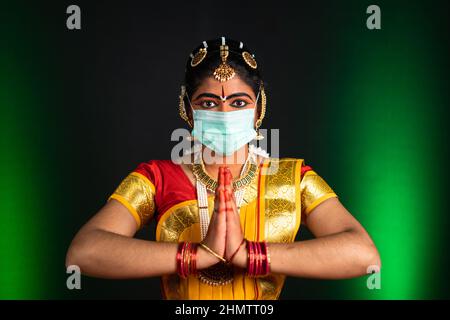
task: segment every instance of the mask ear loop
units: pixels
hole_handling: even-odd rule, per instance
[[[188,94],[187,93],[186,91],[185,95],[189,103],[190,108],[191,106],[191,111],[193,111],[193,108]]]

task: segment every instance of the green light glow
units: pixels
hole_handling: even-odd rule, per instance
[[[333,81],[338,85],[334,94],[330,122],[337,155],[338,167],[348,168],[337,174],[339,181],[346,181],[339,190],[346,205],[370,233],[378,248],[382,259],[381,290],[367,290],[365,279],[356,279],[348,282],[350,298],[389,299],[408,299],[427,298],[431,290],[427,286],[434,268],[432,261],[437,251],[438,242],[433,239],[432,230],[436,230],[438,219],[426,219],[427,212],[432,212],[436,197],[434,188],[430,186],[430,163],[436,163],[438,151],[433,140],[433,133],[436,129],[436,113],[428,112],[427,105],[433,98],[435,84],[432,72],[426,62],[427,54],[420,45],[426,37],[387,20],[394,17],[386,15],[384,27],[390,30],[369,31],[362,28],[342,33],[342,63],[335,70],[338,74]],[[393,7],[385,6],[384,12],[394,13]],[[415,21],[405,19],[409,28]],[[415,18],[412,10],[408,19]],[[401,10],[397,9],[396,14],[401,14]]]
[[[11,77],[16,74],[17,70],[13,68],[12,72],[6,72],[10,77],[7,82],[0,83],[1,93],[2,116],[0,120],[1,153],[0,168],[0,192],[1,196],[0,205],[2,231],[0,235],[0,250],[2,254],[0,262],[0,298],[11,298],[36,297],[41,288],[42,277],[36,271],[41,269],[39,256],[43,251],[35,241],[40,238],[38,226],[39,208],[39,187],[30,161],[37,161],[33,155],[33,148],[28,136],[23,134],[23,130],[28,125],[26,121],[27,116],[23,111],[28,103],[25,92],[19,92],[25,87]],[[12,61],[8,60],[11,67]],[[3,56],[1,61],[5,61]]]
[[[47,184],[43,173],[46,169],[43,160],[45,152],[39,146],[42,140],[42,127],[46,127],[41,115],[43,108],[38,97],[43,85],[35,80],[38,73],[33,63],[23,58],[24,52],[30,52],[28,45],[37,51],[38,47],[32,40],[25,44],[18,40],[24,32],[21,20],[9,13],[5,22],[9,30],[3,28],[1,38],[6,45],[0,52],[0,105],[1,109],[0,124],[0,234],[0,299],[43,298],[47,292],[49,279],[45,277],[48,268],[46,259],[49,248],[47,222],[48,212],[45,208],[44,195]]]

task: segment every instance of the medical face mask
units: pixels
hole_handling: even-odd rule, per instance
[[[254,128],[254,124],[255,108],[226,112],[213,111],[207,110],[193,110],[193,114],[194,128],[191,135],[205,146],[213,150],[217,153],[228,156],[232,154],[255,138],[257,134]]]

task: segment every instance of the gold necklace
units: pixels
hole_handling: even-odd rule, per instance
[[[192,172],[196,179],[203,183],[208,190],[214,193],[218,186],[218,182],[208,174],[204,165],[203,159],[201,159],[201,163],[196,163],[192,164]],[[256,175],[258,168],[257,164],[251,163],[247,167],[244,175],[237,179],[232,182],[233,190],[238,190],[247,186],[250,185]]]

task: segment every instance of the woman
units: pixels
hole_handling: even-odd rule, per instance
[[[380,266],[378,251],[366,231],[343,206],[327,183],[300,159],[272,159],[262,150],[249,145],[250,140],[262,138],[257,132],[265,113],[266,99],[260,68],[250,50],[243,43],[223,38],[215,40],[205,41],[191,54],[186,67],[185,81],[180,97],[180,115],[192,129],[192,140],[202,147],[184,157],[182,163],[166,160],[156,160],[141,164],[123,180],[104,207],[78,232],[67,253],[66,265],[78,265],[84,274],[107,278],[134,278],[161,276],[163,296],[168,299],[278,299],[286,276],[334,279],[350,278],[366,274],[368,267]],[[136,231],[152,219],[157,219],[156,242],[133,239]],[[294,242],[301,222],[316,236],[313,240]]]

